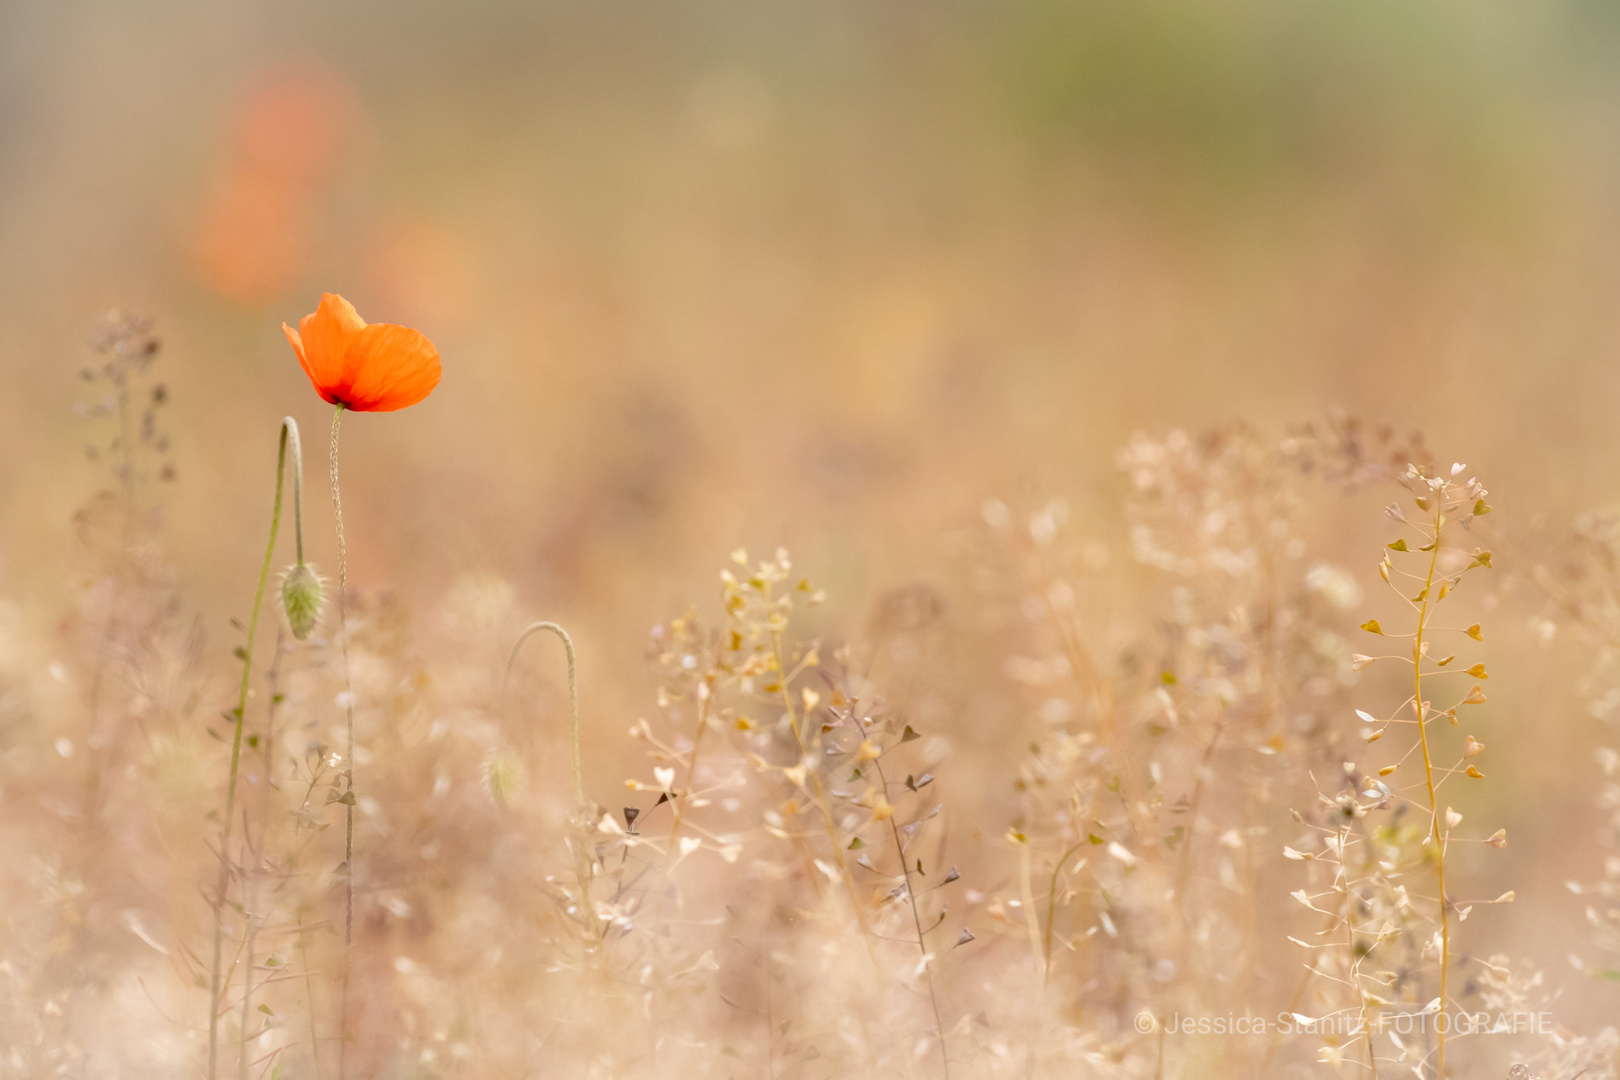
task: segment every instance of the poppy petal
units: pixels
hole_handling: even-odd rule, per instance
[[[367,325],[349,302],[337,294],[324,293],[316,312],[301,319],[299,330],[303,349],[300,358],[318,392],[328,401],[341,400],[353,376],[345,370],[345,358],[356,337]]]
[[[344,365],[347,384],[343,400],[354,411],[393,411],[413,405],[425,398],[439,383],[442,371],[438,352],[432,342],[417,330],[392,324],[370,324],[359,332],[349,346]]]
[[[282,328],[288,341],[293,348],[303,370],[313,380],[315,375],[311,370],[299,332],[283,321]]]

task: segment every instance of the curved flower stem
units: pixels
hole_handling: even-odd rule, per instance
[[[345,791],[342,800],[345,806],[344,892],[345,896],[344,943],[346,953],[352,944],[353,912],[353,848],[355,799],[354,790],[354,700],[349,659],[349,639],[346,621],[346,549],[341,504],[338,464],[340,421],[346,406],[339,402],[335,409],[331,430],[329,458],[329,475],[333,505],[338,554],[338,585],[339,639],[343,670],[345,717]],[[341,986],[339,1049],[339,1078],[346,1076],[348,965],[345,961]]]
[[[503,699],[510,675],[523,643],[535,633],[545,631],[554,634],[562,644],[566,655],[569,699],[571,763],[576,811],[574,822],[580,833],[570,842],[575,858],[575,871],[582,902],[581,907],[589,924],[594,950],[601,948],[608,925],[597,916],[590,900],[590,886],[593,874],[583,834],[591,827],[586,811],[586,803],[583,787],[579,731],[576,654],[571,636],[556,622],[536,621],[522,630],[510,648],[502,678],[502,693]]]
[[[579,730],[575,648],[570,636],[559,624],[547,621],[539,621],[529,625],[518,636],[510,650],[504,670],[502,682],[503,694],[521,647],[525,640],[535,633],[541,631],[550,631],[562,642],[566,655],[570,716],[571,761],[576,803],[582,807],[585,802],[583,788]]]
[[[243,665],[238,704],[233,711],[234,729],[219,852],[220,863],[216,891],[213,899],[214,925],[210,989],[208,1080],[215,1080],[218,1052],[218,1027],[223,992],[222,979],[223,910],[230,879],[229,850],[235,806],[245,712],[250,685],[255,634],[278,534],[289,445],[293,460],[294,494],[296,531],[301,533],[301,449],[296,422],[289,416],[282,420],[279,444],[275,493],[269,538],[246,631],[246,641],[241,653]],[[297,546],[302,547],[301,534]]]

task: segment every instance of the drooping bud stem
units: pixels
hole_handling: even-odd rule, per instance
[[[301,563],[301,454],[296,422],[287,416],[282,422],[279,442],[275,494],[268,543],[246,629],[246,640],[240,652],[243,662],[238,704],[231,714],[234,730],[219,850],[220,864],[216,890],[213,897],[214,927],[210,991],[209,1056],[208,1077],[213,1080],[217,1063],[218,1027],[223,992],[222,973],[223,924],[225,899],[230,882],[230,845],[235,806],[245,714],[252,670],[252,660],[258,620],[273,558],[279,527],[289,444],[294,458],[294,498]],[[239,1064],[239,1076],[246,1076],[245,1056]]]
[[[576,803],[582,807],[585,802],[583,788],[580,747],[575,652],[571,638],[561,626],[552,622],[542,621],[531,624],[520,633],[510,650],[503,676],[502,686],[503,692],[520,649],[525,640],[538,631],[548,631],[556,635],[562,643],[566,654],[570,716],[571,761]]]
[[[289,417],[284,423],[284,432],[290,435],[288,440],[293,462],[293,496],[296,562],[283,576],[281,588],[282,606],[294,638],[306,641],[318,622],[323,599],[323,581],[305,562],[302,529],[302,469],[301,446],[296,425]]]

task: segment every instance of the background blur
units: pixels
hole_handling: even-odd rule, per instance
[[[784,545],[830,595],[828,622],[851,626],[886,588],[956,574],[944,537],[974,520],[983,499],[1069,498],[1082,531],[1110,540],[1119,525],[1116,449],[1136,430],[1202,429],[1240,418],[1270,428],[1340,407],[1370,423],[1422,429],[1439,459],[1467,461],[1524,529],[1617,502],[1620,330],[1620,15],[1590,0],[1523,5],[1253,2],[741,3],[112,3],[5,0],[0,17],[0,594],[43,662],[73,581],[65,553],[73,510],[100,481],[73,410],[93,315],[123,305],[156,318],[177,479],[165,495],[165,542],[209,650],[223,660],[249,597],[268,508],[277,420],[291,413],[307,432],[314,558],[331,566],[320,449],[328,420],[279,330],[338,290],[368,319],[420,326],[441,348],[445,380],[421,407],[346,422],[344,464],[352,580],[421,599],[481,579],[509,581],[519,608],[578,628],[590,708],[619,733],[648,699],[640,661],[646,628],[714,594],[714,574],[731,548]],[[1586,865],[1590,790],[1554,786],[1555,766],[1526,755],[1514,793]],[[1546,748],[1587,769],[1585,718],[1538,712],[1534,679],[1511,691]],[[1368,572],[1378,523],[1369,501],[1365,536],[1326,535],[1329,555]],[[965,715],[957,737],[993,747],[1000,729]],[[597,753],[594,784],[609,792],[623,773]],[[1565,869],[1540,862],[1527,865],[1554,890]]]
[[[1024,475],[1074,494],[1113,483],[1112,452],[1133,429],[1290,420],[1331,407],[1430,433],[1430,445],[1543,502],[1604,500],[1620,481],[1620,461],[1604,453],[1615,413],[1620,153],[1620,18],[1584,1],[1487,11],[1473,4],[929,4],[100,4],[12,0],[0,8],[0,491],[8,589],[49,586],[28,568],[50,552],[81,487],[78,432],[66,422],[89,319],[111,305],[153,314],[166,344],[178,468],[171,541],[195,582],[242,581],[265,498],[240,477],[266,473],[276,419],[290,412],[316,432],[326,421],[279,333],[329,289],[347,294],[369,319],[421,325],[445,355],[444,385],[422,409],[355,422],[349,449],[359,573],[402,583],[486,568],[513,577],[542,606],[618,589],[616,604],[658,609],[626,564],[678,581],[736,541],[836,545],[839,573],[865,582],[930,550],[941,519]]]

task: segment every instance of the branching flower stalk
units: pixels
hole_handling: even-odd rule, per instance
[[[1421,747],[1430,816],[1440,914],[1441,940],[1439,979],[1439,999],[1442,1013],[1448,1000],[1448,988],[1450,949],[1450,923],[1445,876],[1445,844],[1436,797],[1435,773],[1427,730],[1427,718],[1424,711],[1422,662],[1425,645],[1424,637],[1435,592],[1434,581],[1440,550],[1444,513],[1438,502],[1434,509],[1429,561],[1414,635],[1412,652],[1414,687],[1413,703]],[[1436,1076],[1443,1079],[1445,1072],[1445,1024],[1437,1026],[1437,1057]]]
[[[806,778],[810,786],[807,792],[813,799],[828,835],[833,861],[846,888],[852,907],[852,914],[862,929],[866,928],[865,911],[853,878],[843,856],[844,849],[831,809],[827,793],[818,768],[805,768]],[[801,754],[801,764],[814,764],[819,748],[819,739],[813,735],[807,739],[802,720],[794,706],[789,686],[794,673],[787,668],[783,646],[782,626],[773,620],[770,630],[771,655],[776,668],[777,687],[787,723],[796,738]],[[771,582],[760,575],[761,589],[769,603]],[[778,559],[785,569],[785,553],[779,552]]]
[[[149,318],[114,309],[99,316],[88,340],[93,351],[107,358],[97,366],[82,368],[80,377],[90,384],[106,384],[114,392],[99,404],[78,406],[78,411],[93,418],[116,414],[117,433],[105,445],[93,443],[85,449],[91,460],[107,460],[117,487],[117,539],[109,561],[105,620],[96,646],[87,704],[86,759],[83,824],[93,831],[100,816],[101,776],[109,768],[100,727],[103,706],[122,638],[130,637],[129,618],[140,562],[136,555],[141,514],[138,502],[138,484],[145,478],[137,454],[138,447],[162,460],[169,445],[156,424],[156,411],[169,400],[163,384],[147,387],[142,380],[161,350]],[[173,480],[174,469],[165,461],[157,474],[164,480]],[[142,389],[142,402],[136,402],[136,387]]]
[[[1392,718],[1383,720],[1361,711],[1363,721],[1379,724],[1366,738],[1375,742],[1392,723],[1416,722],[1423,773],[1423,808],[1429,814],[1422,854],[1433,863],[1438,904],[1438,997],[1426,1008],[1436,1012],[1435,1078],[1445,1078],[1450,989],[1452,899],[1446,885],[1446,855],[1452,831],[1462,818],[1440,804],[1437,791],[1454,774],[1483,778],[1476,766],[1464,763],[1484,748],[1469,736],[1456,763],[1448,768],[1439,764],[1438,747],[1427,727],[1442,716],[1457,725],[1457,706],[1482,703],[1486,698],[1478,683],[1449,708],[1437,711],[1424,697],[1425,681],[1461,673],[1479,681],[1488,677],[1483,664],[1453,669],[1454,654],[1435,659],[1428,655],[1435,634],[1452,629],[1432,625],[1436,609],[1469,570],[1492,567],[1490,552],[1475,548],[1471,554],[1444,545],[1451,524],[1469,528],[1474,518],[1489,512],[1485,489],[1475,480],[1457,481],[1465,466],[1453,465],[1449,476],[1432,476],[1427,469],[1412,465],[1400,479],[1415,495],[1414,503],[1425,518],[1410,522],[1397,503],[1387,508],[1387,515],[1415,530],[1423,542],[1416,552],[1428,555],[1422,575],[1396,569],[1388,552],[1411,552],[1404,536],[1391,542],[1379,568],[1380,576],[1415,614],[1415,624],[1411,636],[1412,694]],[[1409,748],[1401,761],[1380,770],[1378,777],[1368,777],[1362,794],[1384,809],[1392,798],[1403,798],[1380,778],[1394,773],[1412,752]],[[1373,657],[1357,654],[1352,665],[1359,669],[1381,660],[1404,659],[1396,656]],[[1419,593],[1408,598],[1395,576],[1422,584]],[[1455,631],[1475,640],[1483,640],[1478,623]],[[1361,625],[1366,632],[1389,637],[1375,618]],[[1396,718],[1409,704],[1416,720],[1407,722]],[[1501,846],[1500,833],[1488,842]],[[1364,1000],[1358,977],[1357,994]]]
[[[711,675],[701,683],[697,690],[698,703],[695,729],[682,791],[676,798],[667,848],[666,857],[673,858],[677,850],[680,828],[694,788],[704,732],[709,723],[709,705],[713,698],[713,679]]]
[[[927,982],[944,1080],[949,1080],[950,1072],[948,1051],[945,1040],[945,1030],[938,998],[936,960],[928,948],[919,910],[905,843],[902,839],[901,831],[892,807],[887,805],[886,796],[879,813],[886,818],[901,868],[905,896],[909,907]],[[871,761],[879,779],[879,787],[886,795],[889,785],[879,756]]]
[[[222,1010],[222,958],[224,907],[231,874],[230,850],[246,706],[249,695],[256,630],[278,535],[289,449],[292,459],[295,529],[299,566],[303,566],[301,528],[301,449],[296,422],[289,416],[282,421],[279,443],[275,494],[268,542],[246,630],[246,640],[239,653],[243,662],[238,703],[230,715],[234,721],[231,754],[219,850],[220,864],[213,901],[214,925],[210,988],[208,1079],[213,1080],[217,1067],[219,1018]]]

